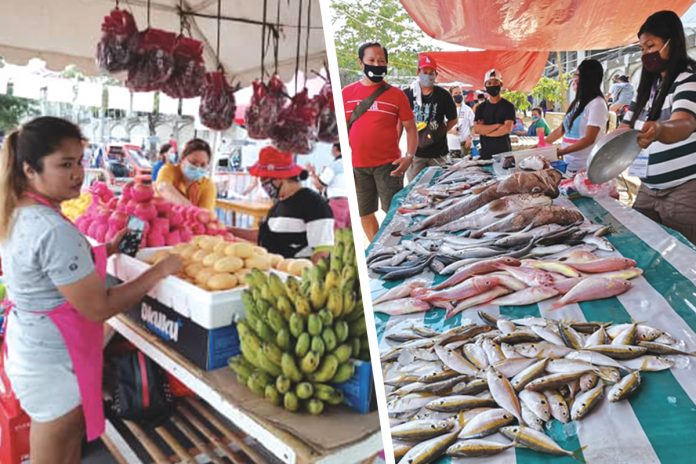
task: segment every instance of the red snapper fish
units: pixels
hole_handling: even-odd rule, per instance
[[[552,305],[552,309],[557,309],[566,305],[579,302],[607,298],[619,295],[629,290],[633,286],[629,281],[621,279],[612,279],[604,277],[589,277],[580,282],[561,298],[557,302]]]

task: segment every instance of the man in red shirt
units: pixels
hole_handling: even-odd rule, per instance
[[[361,67],[365,75],[361,80],[345,87],[342,92],[346,121],[350,121],[353,113],[361,102],[369,97],[383,86],[389,86],[375,100],[369,108],[353,122],[349,129],[349,138],[352,154],[353,170],[361,222],[366,235],[372,241],[379,227],[375,214],[378,208],[378,199],[383,210],[388,211],[393,195],[403,188],[403,176],[410,165],[418,144],[418,137],[413,113],[406,95],[399,89],[388,85],[384,80],[387,73],[388,52],[381,44],[373,42],[361,45],[358,51],[358,55]],[[399,146],[402,125],[407,134],[407,153],[402,158]]]

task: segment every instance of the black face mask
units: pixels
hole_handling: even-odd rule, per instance
[[[463,100],[463,95],[457,95],[455,96],[454,97],[454,101],[457,103],[461,103]]]
[[[499,95],[501,90],[501,86],[487,86],[485,87],[486,91],[490,96],[495,97]]]
[[[386,77],[387,71],[387,66],[375,66],[364,63],[364,72],[368,79],[373,82],[378,83],[382,81]]]

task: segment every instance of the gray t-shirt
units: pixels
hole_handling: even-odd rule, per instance
[[[8,295],[16,306],[10,317],[7,341],[16,355],[24,360],[38,362],[61,362],[69,359],[62,336],[51,320],[40,313],[49,311],[66,301],[56,287],[74,283],[94,272],[95,268],[90,246],[83,235],[57,212],[49,207],[41,205],[18,207],[10,236],[2,245],[1,249],[4,277]]]

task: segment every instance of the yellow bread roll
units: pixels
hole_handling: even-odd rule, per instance
[[[212,267],[219,261],[225,258],[226,257],[224,254],[220,253],[213,252],[209,254],[203,259],[202,264],[206,267]]]
[[[236,242],[227,245],[225,249],[225,254],[228,256],[235,256],[244,259],[253,256],[254,245],[250,243],[246,242]]]
[[[234,256],[226,256],[221,259],[216,261],[213,266],[214,270],[218,272],[223,272],[232,273],[237,271],[241,269],[245,266],[245,262],[241,258]]]
[[[271,259],[269,255],[265,254],[258,254],[244,260],[244,267],[251,269],[255,268],[264,271],[268,271],[271,267]]]
[[[237,286],[238,282],[238,278],[234,274],[226,273],[218,273],[213,275],[208,279],[207,283],[207,287],[212,290],[225,290],[233,288]]]

